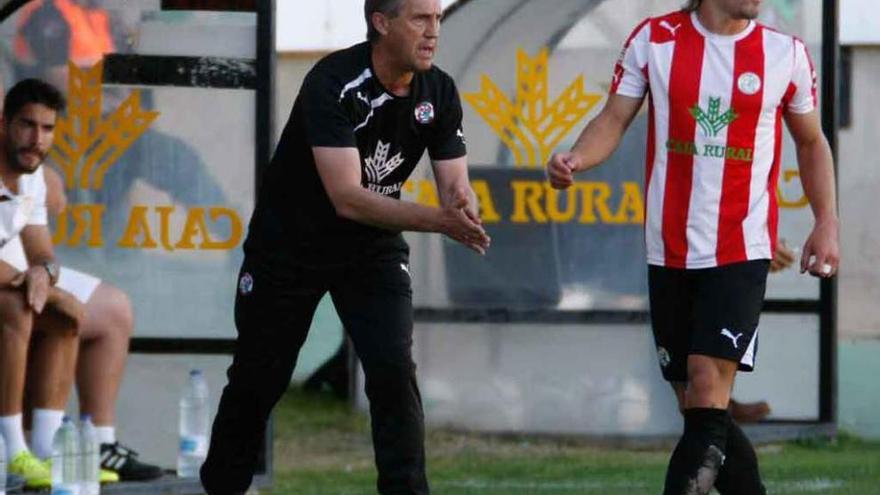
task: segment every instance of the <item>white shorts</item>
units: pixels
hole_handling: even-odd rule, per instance
[[[100,279],[89,274],[84,273],[71,268],[62,266],[60,270],[60,277],[55,286],[73,295],[79,301],[84,304],[89,300],[100,283]],[[7,262],[18,270],[22,271],[27,269],[27,262],[22,243],[17,235],[16,237],[9,240],[0,250],[0,260]]]
[[[102,280],[87,273],[81,272],[69,267],[61,266],[60,273],[56,286],[61,289],[72,294],[78,300],[84,304],[89,300]]]

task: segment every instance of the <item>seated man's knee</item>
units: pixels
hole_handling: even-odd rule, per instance
[[[16,335],[26,342],[30,339],[33,323],[33,313],[27,305],[25,300],[25,296],[20,290],[0,290],[0,327],[5,335],[3,336]]]
[[[53,286],[50,290],[46,306],[41,316],[41,323],[37,326],[43,331],[53,333],[57,332],[69,337],[77,337],[86,317],[85,306],[81,303],[71,294]]]
[[[105,318],[108,325],[116,332],[122,335],[126,338],[130,338],[133,332],[134,320],[132,305],[131,301],[128,295],[119,288],[106,284],[102,283],[99,287],[102,291],[96,294],[103,298],[103,301],[97,301],[102,307],[100,317]],[[89,301],[90,305],[95,298],[95,295]]]

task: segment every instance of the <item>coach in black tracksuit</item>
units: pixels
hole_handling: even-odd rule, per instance
[[[452,78],[431,65],[439,37],[440,0],[366,0],[369,41],[332,54],[320,61],[306,77],[273,159],[266,172],[244,249],[246,256],[239,277],[235,314],[238,340],[215,422],[208,456],[200,475],[209,495],[244,493],[250,484],[269,413],[286,388],[318,302],[328,290],[365,370],[380,494],[428,494],[423,443],[423,416],[412,357],[412,300],[407,246],[399,232],[406,230],[440,232],[483,254],[490,241],[481,225],[468,179],[459,97]],[[427,148],[443,206],[438,209],[399,200],[401,187]]]

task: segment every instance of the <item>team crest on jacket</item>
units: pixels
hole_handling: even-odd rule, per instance
[[[253,290],[254,285],[254,281],[252,276],[249,272],[244,272],[241,276],[239,282],[239,293],[242,295],[249,295]]]
[[[737,88],[743,93],[747,95],[754,95],[760,91],[762,83],[760,77],[756,74],[752,72],[747,72],[740,75],[737,81]]]
[[[425,125],[430,123],[434,121],[435,115],[434,108],[431,102],[425,101],[418,104],[415,109],[415,117],[418,123]]]
[[[666,368],[671,362],[671,357],[669,353],[663,346],[657,348],[657,352],[658,358],[659,363],[662,368]]]

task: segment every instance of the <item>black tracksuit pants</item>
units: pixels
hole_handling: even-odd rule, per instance
[[[228,378],[214,423],[208,456],[201,471],[202,482],[209,495],[230,495],[244,492],[251,483],[270,412],[289,385],[299,351],[306,338],[314,312],[322,296],[329,291],[337,311],[363,365],[366,381],[365,388],[370,404],[372,435],[378,472],[378,492],[384,495],[427,495],[429,491],[425,471],[423,411],[415,377],[415,365],[411,357],[412,335],[412,295],[407,251],[394,249],[376,255],[335,265],[285,266],[281,269],[269,265],[254,256],[247,256],[242,267],[235,306],[235,321],[238,333],[233,362],[227,372]]]

